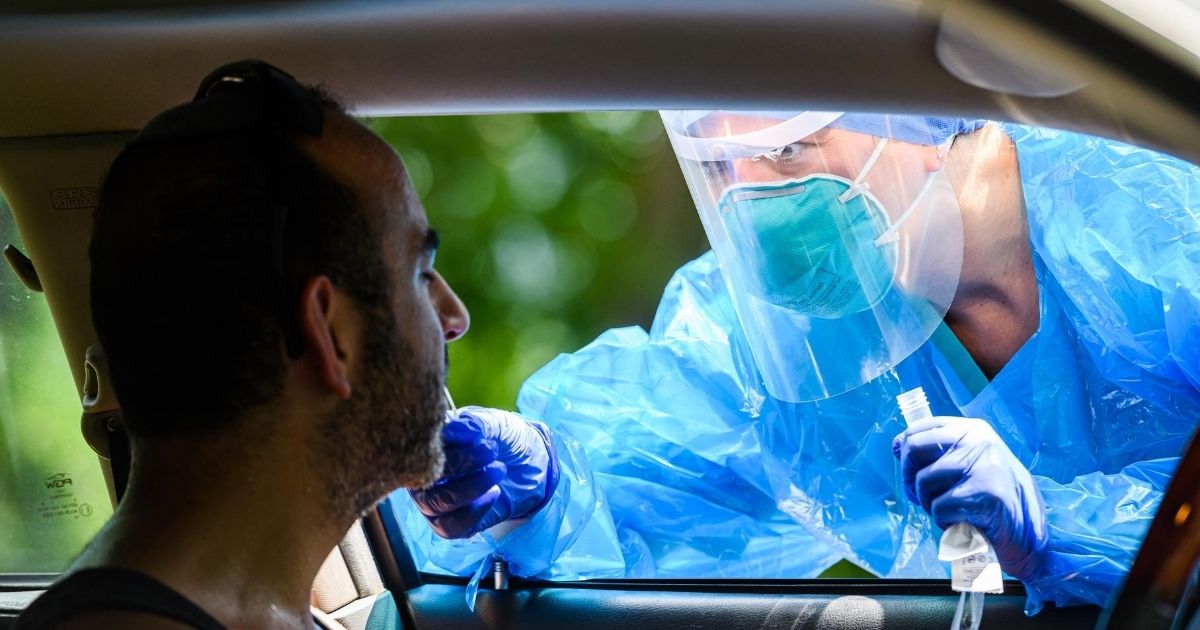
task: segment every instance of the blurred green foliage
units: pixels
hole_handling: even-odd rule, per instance
[[[607,328],[637,324],[648,328],[663,288],[674,270],[707,249],[707,241],[657,114],[642,112],[376,119],[368,123],[401,153],[432,224],[443,237],[436,265],[466,304],[473,318],[469,334],[450,345],[449,387],[458,405],[474,404],[513,409],[518,388],[529,375],[559,353],[577,350]]]
[[[85,443],[80,432],[81,407],[67,362],[44,297],[25,288],[5,262],[0,264],[0,573],[35,573],[60,571],[83,547],[112,512],[97,456]],[[22,247],[10,210],[0,196],[0,248],[9,243]]]

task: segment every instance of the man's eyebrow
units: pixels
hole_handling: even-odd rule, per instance
[[[434,229],[430,228],[425,231],[421,251],[424,254],[435,254],[440,242],[439,233]]]

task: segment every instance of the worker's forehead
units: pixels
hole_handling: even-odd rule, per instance
[[[688,127],[689,134],[693,136],[715,138],[746,134],[776,126],[782,123],[784,119],[759,114],[729,111],[713,111],[693,121]]]
[[[780,112],[745,112],[717,110],[706,114],[687,125],[688,135],[701,138],[722,138],[749,134],[783,126],[788,128],[789,117],[796,113]],[[795,141],[818,135],[823,137],[838,130],[826,125],[814,126],[800,125],[805,130],[786,140]]]

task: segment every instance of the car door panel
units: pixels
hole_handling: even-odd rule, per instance
[[[407,592],[407,604],[416,628],[423,630],[458,628],[570,628],[578,630],[637,627],[642,628],[718,628],[722,630],[763,629],[868,629],[950,628],[958,595],[903,594],[904,589],[929,589],[933,586],[839,585],[845,594],[805,593],[798,587],[785,592],[763,588],[757,592],[665,591],[654,585],[629,588],[610,587],[532,586],[503,591],[480,590],[473,613],[466,607],[463,585],[426,584]],[[1099,611],[1091,607],[1048,609],[1030,619],[1022,613],[1025,599],[1022,591],[987,597],[984,616],[985,627],[1056,628],[1093,628]]]

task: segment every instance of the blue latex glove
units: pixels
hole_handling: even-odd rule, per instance
[[[544,506],[556,489],[560,470],[547,426],[513,413],[480,407],[463,407],[443,428],[445,463],[441,478],[428,488],[410,491],[413,501],[438,535],[447,538],[466,538],[506,520],[529,516]]]
[[[893,441],[893,452],[900,460],[904,486],[909,499],[923,507],[943,530],[956,523],[965,522],[977,527],[992,544],[1002,569],[1010,575],[1024,581],[1036,580],[1042,573],[1046,560],[1048,537],[1046,514],[1041,495],[1030,474],[986,421],[955,417],[936,417],[914,423]]]

